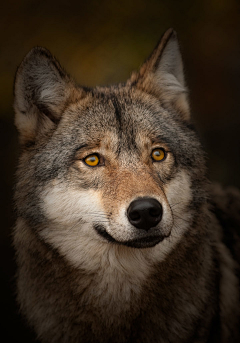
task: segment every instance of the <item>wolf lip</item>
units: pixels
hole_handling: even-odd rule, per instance
[[[164,239],[164,236],[160,235],[142,237],[138,239],[126,241],[118,241],[115,239],[109,234],[107,232],[103,226],[101,225],[94,225],[94,229],[98,232],[97,233],[108,241],[112,243],[124,245],[129,247],[140,248],[144,248],[153,247],[159,243]]]
[[[121,242],[121,243],[130,247],[139,248],[146,248],[153,247],[162,241],[165,238],[162,236],[147,236],[149,237],[139,238],[141,239],[132,240],[124,242]]]

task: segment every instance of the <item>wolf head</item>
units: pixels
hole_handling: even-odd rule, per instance
[[[77,86],[48,51],[42,48],[35,48],[28,53],[17,72],[15,86],[15,122],[20,134],[22,150],[18,172],[18,181],[16,189],[16,200],[19,216],[30,225],[39,236],[57,249],[73,263],[79,265],[84,254],[90,251],[98,251],[100,247],[123,246],[127,249],[149,250],[157,252],[161,259],[174,248],[179,241],[193,229],[193,223],[199,220],[199,210],[205,200],[204,179],[205,171],[203,153],[190,120],[190,112],[181,59],[176,33],[171,29],[165,33],[157,46],[138,72],[133,73],[130,79],[124,84],[107,87],[98,87],[91,89]]]

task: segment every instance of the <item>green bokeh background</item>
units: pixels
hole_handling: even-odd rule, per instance
[[[21,0],[23,1],[10,1],[1,4],[0,33],[0,92],[1,96],[0,109],[1,203],[1,238],[1,297],[4,328],[8,336],[7,342],[32,342],[33,338],[18,317],[13,297],[15,265],[11,246],[10,229],[14,222],[14,215],[12,211],[12,190],[18,153],[17,134],[13,124],[14,113],[12,108],[14,75],[17,67],[25,55],[32,47],[37,45],[46,47],[57,57],[68,72],[74,76],[77,82],[85,86],[104,85],[126,80],[132,71],[137,69],[149,54],[164,31],[169,27],[174,27],[178,34],[184,61],[187,81],[189,88],[193,118],[208,156],[209,178],[225,184],[240,186],[240,53],[240,2],[233,0],[208,0],[190,1],[165,0],[81,1],[46,0],[39,1]]]

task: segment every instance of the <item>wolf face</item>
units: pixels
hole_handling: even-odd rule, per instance
[[[166,257],[190,226],[205,198],[203,185],[204,179],[204,162],[202,150],[190,123],[188,104],[180,54],[175,32],[169,30],[139,72],[132,75],[131,79],[125,84],[110,87],[99,87],[92,89],[77,87],[47,50],[40,48],[33,49],[26,57],[19,69],[16,77],[15,98],[16,124],[19,130],[23,151],[19,168],[16,200],[21,217],[33,224],[39,235],[61,252],[75,265],[81,265],[84,254],[101,246],[123,245],[134,248],[151,248],[158,260]]]
[[[138,72],[134,73],[126,83],[108,87],[89,88],[77,86],[48,51],[42,48],[35,48],[27,55],[17,71],[15,86],[15,122],[19,131],[22,150],[18,167],[15,200],[18,219],[14,231],[14,244],[16,249],[18,268],[18,298],[22,311],[43,342],[93,343],[166,342],[239,342],[239,260],[239,241],[233,228],[239,227],[239,195],[216,190],[210,194],[205,176],[204,154],[191,122],[181,57],[175,32],[171,29],[166,32],[153,52]]]

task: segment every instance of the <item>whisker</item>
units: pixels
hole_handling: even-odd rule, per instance
[[[189,224],[191,224],[192,221],[186,219],[179,216],[175,214],[174,215],[176,218],[181,220]]]
[[[171,209],[172,208],[182,203],[182,201],[174,204],[170,204]]]

